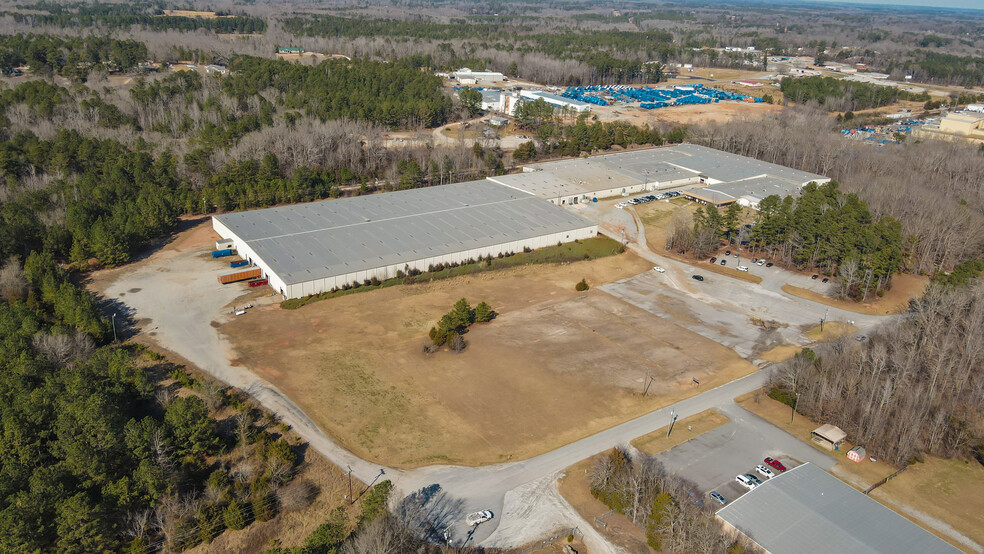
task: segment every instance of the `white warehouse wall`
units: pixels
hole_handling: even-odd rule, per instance
[[[514,252],[522,252],[525,246],[534,249],[593,237],[598,234],[598,226],[594,225],[570,231],[552,234],[439,256],[410,261],[351,273],[288,285],[243,241],[219,221],[213,217],[213,228],[223,239],[233,239],[238,255],[261,269],[263,276],[269,279],[269,284],[287,299],[296,298],[324,292],[355,282],[363,282],[374,277],[380,280],[384,280],[396,277],[398,272],[408,267],[425,272],[432,265],[454,263],[491,255],[495,258],[499,253]]]

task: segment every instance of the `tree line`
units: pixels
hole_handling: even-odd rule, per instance
[[[888,216],[901,223],[903,242],[902,271],[933,274],[952,269],[961,262],[981,257],[984,252],[984,190],[979,185],[984,179],[984,167],[981,150],[970,145],[940,141],[925,141],[886,148],[856,143],[846,144],[829,116],[809,109],[795,109],[757,119],[753,122],[732,121],[727,124],[708,124],[688,128],[688,140],[704,145],[833,178],[845,192],[856,194],[870,212],[874,222]]]
[[[45,75],[58,74],[68,77],[83,79],[92,71],[129,70],[148,58],[147,46],[130,38],[122,40],[95,36],[75,37],[70,36],[62,37],[39,34],[18,34],[0,36],[0,69],[6,74],[12,73],[15,67],[27,65],[34,74]]]
[[[219,15],[215,18],[175,16],[165,15],[159,3],[135,2],[122,4],[102,3],[91,4],[81,2],[61,3],[43,2],[22,6],[33,11],[28,13],[16,12],[3,12],[19,24],[38,26],[51,26],[63,28],[79,28],[128,29],[135,25],[145,29],[157,31],[175,30],[184,32],[203,29],[219,33],[263,33],[266,29],[266,21],[259,17]]]
[[[654,551],[672,553],[717,553],[740,554],[745,551],[745,544],[724,534],[721,526],[715,519],[714,512],[709,503],[704,502],[703,495],[695,483],[668,471],[657,458],[640,452],[632,455],[620,448],[615,448],[598,458],[591,466],[588,473],[591,494],[611,509],[623,515],[633,524],[645,530],[648,544]]]
[[[785,98],[800,104],[812,101],[830,111],[844,111],[861,110],[889,105],[902,100],[910,100],[924,102],[931,100],[928,93],[912,93],[897,87],[873,85],[866,83],[821,76],[797,77],[786,77],[781,80],[780,88]]]
[[[979,417],[979,407],[984,400],[984,375],[980,370],[984,361],[984,282],[975,278],[963,285],[933,285],[922,298],[912,301],[909,311],[894,324],[874,334],[863,344],[847,339],[833,343],[821,351],[806,351],[776,369],[771,377],[772,396],[793,405],[793,399],[799,394],[796,410],[817,421],[834,424],[844,429],[851,441],[864,446],[871,454],[900,466],[915,460],[922,452],[942,457],[975,456],[984,464],[984,428]]]
[[[310,496],[304,483],[291,484],[298,456],[282,436],[284,431],[259,420],[260,413],[213,382],[193,379],[184,370],[137,346],[107,344],[113,338],[110,322],[100,314],[91,295],[74,284],[48,253],[33,252],[22,265],[17,258],[8,259],[0,269],[0,538],[0,550],[7,552],[59,551],[78,552],[181,550],[213,539],[227,528],[235,530],[273,517],[279,511],[306,505]],[[221,431],[215,415],[222,406],[232,407],[234,424]]]

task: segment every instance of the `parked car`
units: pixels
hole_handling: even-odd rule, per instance
[[[758,266],[762,266],[766,263],[764,259],[759,259],[757,263]],[[769,264],[770,266],[772,265],[770,264]]]
[[[711,257],[710,259],[710,263],[714,264],[717,260],[717,258],[715,257]]]
[[[731,255],[731,251],[729,250],[728,249],[725,253],[726,256],[730,256]]]
[[[699,281],[703,281],[704,279],[704,277],[702,275],[696,274],[692,276],[692,279]]]
[[[812,280],[816,280],[819,276],[818,274],[813,274],[811,278]]]
[[[726,265],[727,261],[728,260],[723,259],[721,260],[720,261],[720,265]]]
[[[756,465],[756,471],[761,475],[769,479],[773,478],[776,474],[767,467],[763,465]]]
[[[488,510],[484,510],[478,512],[472,513],[467,516],[465,521],[468,526],[475,526],[487,521],[491,520],[493,517],[493,513]]]
[[[772,267],[774,264],[771,262],[770,262],[766,264],[766,267]]]
[[[734,255],[734,259],[735,257],[736,259],[740,257],[740,254],[736,252]]]
[[[753,256],[752,263],[756,263],[758,262],[758,258],[754,257]]]
[[[665,269],[659,266],[655,266],[654,268],[653,266],[653,270],[660,273],[664,273],[665,271]]]
[[[779,471],[786,471],[787,468],[780,462],[770,457],[766,457],[764,460],[764,463]]]
[[[717,492],[717,491],[713,491],[710,493],[710,497],[722,505],[727,505],[727,501],[724,496]]]
[[[829,281],[829,279],[825,277],[822,279],[822,283],[828,283]]]
[[[756,481],[758,481],[754,476],[747,474],[743,474],[741,475],[737,475],[735,479],[740,485],[749,490],[752,490],[757,487]]]
[[[737,270],[740,271],[744,272],[748,272],[748,267],[746,266],[739,265],[738,267],[737,265]]]
[[[867,336],[863,335],[858,335],[856,338],[857,341],[860,342],[867,340]]]

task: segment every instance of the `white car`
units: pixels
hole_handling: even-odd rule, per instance
[[[625,202],[621,202],[617,204],[616,203],[615,207],[620,209],[624,209],[628,204]]]
[[[762,266],[767,262],[763,259],[760,259],[757,263],[758,266]]]
[[[775,473],[767,467],[763,465],[756,465],[756,471],[761,475],[769,479],[775,477]]]
[[[483,510],[483,511],[472,513],[467,516],[465,521],[468,526],[475,526],[490,520],[494,517],[492,512],[488,510]]]
[[[660,273],[664,273],[665,271],[665,269],[659,266],[655,266],[654,268],[653,266],[653,270]]]
[[[758,486],[757,481],[753,476],[745,474],[737,475],[735,479],[740,485],[749,490],[752,490]]]
[[[736,267],[738,271],[748,272],[749,267],[740,265]]]

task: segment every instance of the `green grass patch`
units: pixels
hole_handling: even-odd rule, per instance
[[[519,252],[509,256],[504,256],[440,269],[436,271],[428,271],[412,276],[397,277],[382,281],[362,283],[353,283],[349,289],[340,289],[281,302],[281,307],[285,309],[296,309],[317,301],[399,285],[409,285],[526,265],[539,264],[564,263],[601,258],[623,253],[625,247],[614,240],[604,236],[598,236],[592,238],[554,246],[544,247],[526,252]]]

